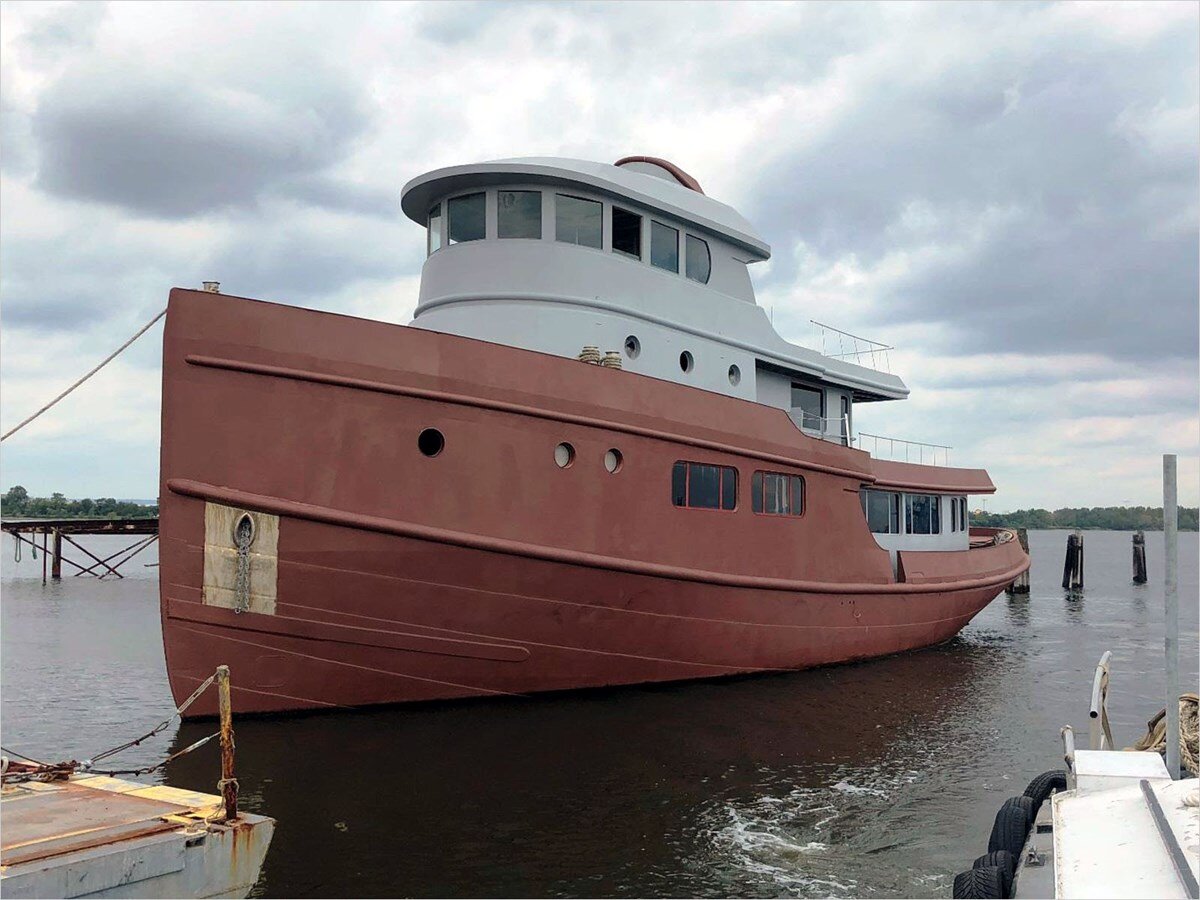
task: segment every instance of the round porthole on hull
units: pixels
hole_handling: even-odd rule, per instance
[[[694,358],[690,351],[685,350],[680,355],[679,361],[682,372],[689,373],[694,369]]]
[[[604,457],[604,466],[609,473],[615,473],[619,471],[623,463],[623,457],[620,451],[614,448],[607,451]]]
[[[730,365],[728,372],[728,378],[731,385],[736,386],[740,384],[741,376],[739,367],[736,365]]]
[[[558,444],[555,449],[554,454],[555,463],[561,468],[567,468],[573,463],[575,456],[575,450],[571,444],[564,442]]]
[[[630,335],[625,339],[624,346],[624,353],[631,359],[635,359],[639,356],[641,348],[639,339],[634,335]]]
[[[444,448],[445,442],[444,437],[439,430],[432,428],[427,428],[421,432],[418,438],[418,448],[422,454],[428,457],[435,457],[441,453]]]

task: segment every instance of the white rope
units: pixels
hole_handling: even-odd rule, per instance
[[[15,433],[47,411],[89,379],[135,341],[160,319],[164,316],[167,310],[164,308],[123,344],[96,366],[48,403],[23,421],[0,437],[0,442],[7,439]]]

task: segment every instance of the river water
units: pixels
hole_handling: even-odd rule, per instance
[[[994,811],[1038,772],[1060,767],[1059,726],[1071,723],[1086,743],[1091,675],[1103,650],[1113,650],[1110,715],[1118,743],[1131,744],[1163,703],[1163,547],[1161,534],[1146,535],[1151,584],[1132,586],[1129,533],[1086,532],[1086,591],[1072,599],[1059,588],[1066,532],[1031,532],[1032,593],[1026,598],[999,597],[954,640],[941,647],[861,664],[737,680],[235,722],[242,807],[278,818],[278,829],[254,896],[799,896],[949,896],[953,875],[985,850]],[[7,538],[2,573],[2,722],[4,745],[41,759],[83,758],[147,730],[172,710],[163,664],[153,551],[130,562],[124,582],[70,577],[43,587],[40,558],[13,562]],[[1183,689],[1197,690],[1198,534],[1180,535]],[[157,778],[175,786],[214,791],[219,767],[214,743],[173,763]],[[123,767],[153,762],[212,731],[212,723],[188,723],[110,761]],[[87,547],[116,549],[118,538],[92,538]]]

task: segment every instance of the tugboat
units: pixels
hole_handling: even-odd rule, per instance
[[[514,159],[444,168],[416,177],[402,190],[402,212],[425,230],[427,255],[414,320],[407,327],[183,288],[171,291],[164,338],[160,512],[161,610],[168,675],[177,702],[189,695],[219,661],[231,664],[239,709],[272,712],[509,695],[801,669],[902,652],[947,641],[1029,565],[1011,531],[969,527],[968,497],[996,490],[984,470],[950,467],[946,449],[854,432],[858,405],[906,398],[904,381],[887,371],[887,347],[823,326],[822,350],[788,343],[757,304],[748,267],[769,258],[771,249],[736,210],[704,194],[696,180],[666,160],[638,156],[609,164],[557,158]],[[915,461],[879,458],[863,450],[900,445]],[[190,713],[212,715],[201,701]]]

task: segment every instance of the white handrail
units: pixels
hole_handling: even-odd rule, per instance
[[[821,354],[834,359],[847,359],[864,365],[863,359],[870,359],[870,368],[890,373],[890,358],[889,351],[896,348],[885,344],[853,334],[815,320],[809,320],[816,330],[819,341]],[[827,340],[831,342],[836,337],[837,352],[832,352],[832,346],[827,350]],[[814,346],[818,342],[814,339]]]
[[[881,442],[885,442],[889,454],[887,459],[897,460],[895,445],[900,444],[903,450],[903,461],[924,464],[949,466],[952,446],[913,441],[859,431],[858,439],[868,438],[873,441],[873,456],[883,459],[880,455]],[[858,449],[865,449],[861,442]],[[916,460],[911,459],[915,452]],[[939,461],[939,451],[942,459]]]

